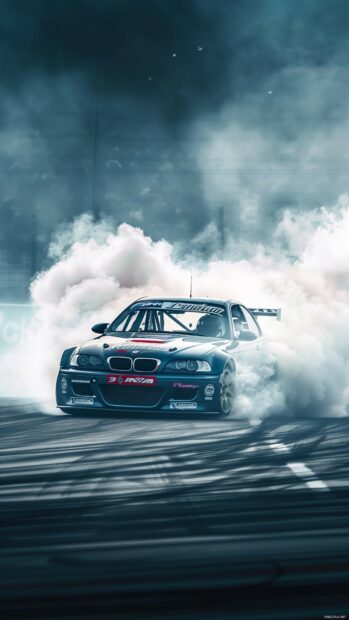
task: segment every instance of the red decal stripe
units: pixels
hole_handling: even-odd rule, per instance
[[[113,374],[109,374],[106,378],[106,384],[116,385],[143,386],[151,387],[156,385],[156,376],[141,376]]]

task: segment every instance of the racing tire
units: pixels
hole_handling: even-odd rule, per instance
[[[235,377],[235,368],[232,362],[228,361],[226,364],[220,377],[220,391],[219,414],[220,417],[228,417],[233,414],[234,408],[234,403],[236,390]]]

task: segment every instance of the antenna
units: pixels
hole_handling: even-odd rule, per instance
[[[192,289],[193,277],[191,274],[190,279],[190,298],[192,298]]]

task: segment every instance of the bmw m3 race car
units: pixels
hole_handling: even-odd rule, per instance
[[[203,298],[142,298],[131,304],[112,322],[94,325],[91,330],[99,336],[77,347],[69,348],[63,352],[56,387],[57,406],[64,412],[73,413],[77,411],[148,410],[166,413],[175,411],[205,413],[215,413],[226,417],[234,412],[235,379],[237,366],[240,362],[257,363],[258,357],[264,346],[264,339],[256,316],[270,316],[280,318],[280,309],[248,308],[238,302]]]

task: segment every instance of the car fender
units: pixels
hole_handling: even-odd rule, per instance
[[[72,347],[65,350],[64,351],[61,357],[60,364],[60,368],[65,368],[65,369],[69,368],[70,359],[72,354],[76,349],[76,347]]]
[[[234,371],[236,366],[235,361],[230,352],[226,351],[219,351],[214,354],[211,359],[207,359],[211,364],[213,374],[218,375],[222,373],[227,362],[229,361],[234,365]]]

